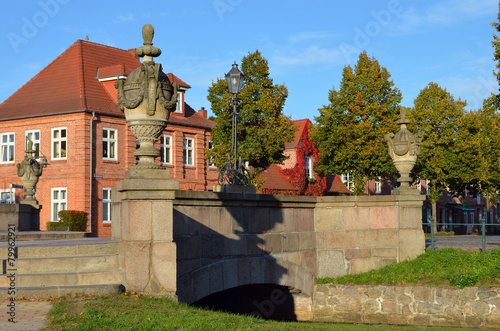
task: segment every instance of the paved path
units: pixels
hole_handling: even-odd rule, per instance
[[[11,330],[37,330],[44,327],[44,322],[46,317],[52,306],[52,301],[15,301],[15,323],[10,322],[9,307],[7,306],[11,301],[2,299],[0,302],[0,330],[10,331]]]

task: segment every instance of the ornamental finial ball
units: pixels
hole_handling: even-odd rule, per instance
[[[142,29],[142,34],[144,42],[143,44],[146,46],[147,45],[153,45],[152,40],[154,36],[154,29],[152,25],[150,24],[145,24]]]

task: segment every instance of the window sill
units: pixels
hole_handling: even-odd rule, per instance
[[[103,157],[102,161],[105,163],[113,163],[117,164],[120,162],[116,159],[104,159]]]

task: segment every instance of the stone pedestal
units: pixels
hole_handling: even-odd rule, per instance
[[[40,226],[39,217],[41,206],[39,205],[34,205],[26,204],[20,203],[22,204],[0,204],[0,232],[7,232],[9,225],[14,225],[16,231],[40,231]]]
[[[176,245],[173,241],[173,201],[175,197],[175,192],[180,187],[177,180],[164,179],[167,171],[163,170],[151,178],[145,178],[131,172],[127,174],[127,178],[117,184],[116,190],[118,194],[114,194],[113,207],[113,221],[112,234],[113,238],[121,240],[120,258],[122,267],[125,271],[125,287],[127,291],[134,291],[146,294],[164,296],[169,296],[176,299],[176,282],[177,276],[176,257]]]

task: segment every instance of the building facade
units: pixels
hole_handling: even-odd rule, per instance
[[[18,202],[22,199],[23,191],[16,188],[12,197],[11,184],[22,184],[15,165],[24,159],[28,140],[32,141],[40,158],[45,156],[49,164],[44,170],[36,188],[36,198],[42,207],[40,214],[40,229],[45,230],[47,221],[57,221],[59,210],[80,210],[89,214],[87,230],[97,236],[106,237],[111,235],[111,193],[117,182],[124,179],[126,170],[137,163],[133,153],[137,146],[136,139],[126,124],[125,116],[118,108],[115,82],[119,79],[125,79],[130,72],[140,66],[139,58],[135,56],[135,50],[123,50],[79,39],[45,68],[0,105],[0,198],[8,202]],[[167,74],[170,80],[179,84],[177,110],[171,114],[168,125],[155,146],[162,152],[156,163],[170,170],[171,179],[178,179],[182,190],[211,190],[217,179],[217,168],[210,166],[205,157],[205,150],[211,147],[211,130],[215,123],[207,119],[207,110],[194,111],[185,101],[185,96],[190,86],[174,75]]]

